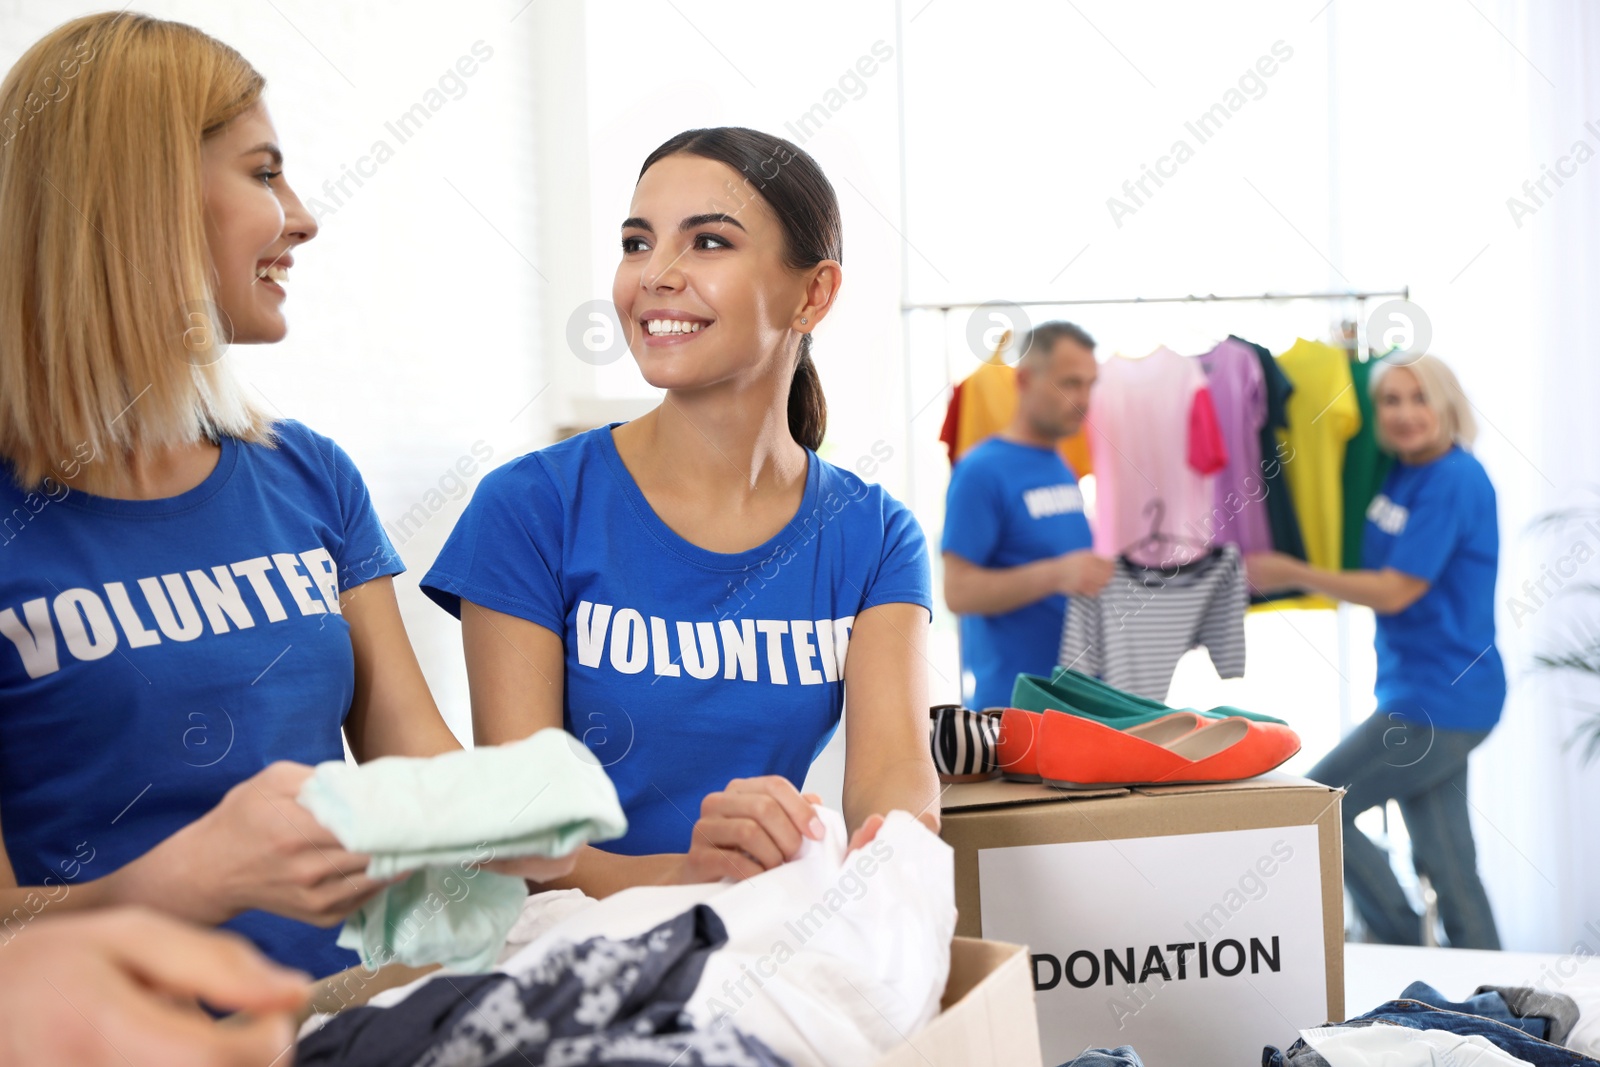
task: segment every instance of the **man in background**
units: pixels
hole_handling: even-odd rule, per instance
[[[1077,480],[1057,450],[1060,440],[1076,433],[1084,421],[1097,371],[1093,340],[1079,325],[1053,320],[1034,327],[1020,338],[1016,378],[1019,403],[1008,426],[972,449],[954,467],[948,492],[942,548],[946,605],[960,617],[963,704],[976,709],[1008,706],[1017,673],[1048,674],[1056,664],[1068,595],[1097,595],[1113,575],[1113,563],[1090,552],[1093,539]]]

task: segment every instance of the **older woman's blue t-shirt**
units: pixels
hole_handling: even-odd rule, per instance
[[[738,554],[710,552],[679,537],[655,514],[623,463],[607,426],[517,458],[485,477],[421,586],[425,592],[458,617],[461,599],[536,623],[562,638],[565,652],[565,726],[595,753],[614,780],[629,822],[629,833],[604,847],[626,855],[686,851],[702,799],[739,776],[782,775],[798,786],[839,722],[844,699],[843,677],[853,620],[867,608],[900,601],[931,609],[929,560],[922,531],[908,510],[883,490],[810,453],[803,502],[788,526],[764,544]]]
[[[1507,689],[1504,665],[1495,643],[1494,598],[1499,546],[1495,491],[1481,462],[1457,445],[1439,459],[1421,465],[1396,463],[1369,507],[1363,545],[1363,565],[1368,569],[1392,568],[1430,583],[1426,593],[1402,612],[1376,615],[1377,675],[1375,693],[1379,710],[1452,731],[1487,731],[1499,720]]]
[[[0,475],[0,791],[0,823],[18,885],[38,887],[7,925],[44,915],[78,884],[109,874],[211,810],[228,790],[279,759],[311,764],[343,758],[341,727],[354,695],[354,667],[349,628],[339,609],[339,593],[403,568],[375,515],[366,486],[350,458],[334,442],[293,420],[275,423],[276,449],[222,437],[217,466],[198,486],[175,497],[151,500],[110,499],[67,490],[58,480],[28,493]],[[357,955],[335,945],[336,931],[253,910],[226,923],[278,961],[320,977],[358,963]]]

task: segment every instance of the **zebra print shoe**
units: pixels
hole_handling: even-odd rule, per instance
[[[997,711],[976,712],[959,705],[938,705],[930,709],[930,745],[935,765],[941,781],[947,783],[985,780],[999,772],[998,754],[999,718]]]

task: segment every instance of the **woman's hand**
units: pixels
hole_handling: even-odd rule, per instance
[[[132,908],[40,919],[0,955],[0,1065],[50,1062],[125,1067],[265,1064],[282,1056],[294,1040],[293,1013],[306,1002],[309,990],[307,976],[278,967],[236,934],[202,931],[164,916]],[[249,1012],[257,1017],[221,1027],[199,1009],[194,998],[202,998],[216,1010]]]
[[[1301,568],[1303,564],[1298,560],[1282,552],[1268,551],[1245,554],[1244,558],[1248,581],[1253,590],[1262,593],[1271,593],[1300,587]]]
[[[717,881],[728,877],[739,882],[795,858],[806,838],[821,840],[825,829],[814,808],[822,799],[812,794],[801,795],[788,780],[780,776],[763,777],[733,780],[724,790],[707,795],[701,805],[701,816],[694,828],[690,850],[683,859],[678,881],[684,884]]]
[[[1078,550],[1055,557],[1056,579],[1054,592],[1068,596],[1079,595],[1089,597],[1097,597],[1115,574],[1115,563],[1089,550]]]
[[[218,924],[245,910],[260,909],[327,928],[335,925],[396,879],[382,882],[364,874],[370,857],[349,851],[295,799],[313,768],[280,760],[232,788],[210,812],[185,827],[110,878],[121,881],[117,897],[153,905],[203,923]]]
[[[846,852],[852,852],[872,842],[886,821],[886,817],[881,814],[873,814],[868,817],[852,836]],[[932,811],[925,811],[915,818],[937,836],[940,832],[940,820],[938,814]]]

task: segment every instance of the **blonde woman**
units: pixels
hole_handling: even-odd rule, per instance
[[[191,27],[124,12],[70,21],[33,45],[0,85],[0,199],[0,519],[0,920],[6,940],[43,913],[130,902],[243,933],[274,959],[321,977],[357,962],[335,943],[334,925],[382,886],[364,874],[367,857],[346,851],[294,799],[312,763],[343,758],[341,731],[358,761],[388,754],[429,755],[460,747],[437,713],[403,629],[390,577],[404,568],[382,531],[360,474],[335,442],[292,420],[273,420],[230,375],[226,344],[273,343],[285,336],[286,283],[296,255],[318,228],[287,182],[260,75],[233,49]]]
[[[1425,354],[1408,363],[1380,364],[1371,376],[1379,442],[1398,459],[1367,513],[1362,571],[1328,572],[1275,552],[1247,558],[1251,582],[1264,590],[1299,588],[1369,607],[1376,611],[1377,710],[1313,768],[1311,778],[1348,789],[1343,804],[1346,884],[1373,938],[1388,944],[1420,944],[1422,926],[1389,865],[1388,856],[1354,826],[1355,817],[1371,807],[1397,799],[1409,834],[1416,870],[1432,880],[1448,941],[1456,948],[1499,948],[1495,920],[1476,866],[1467,797],[1468,756],[1498,722],[1506,692],[1506,675],[1495,641],[1494,592],[1499,557],[1495,491],[1481,463],[1468,450],[1475,436],[1475,419],[1454,374],[1439,358]]]

